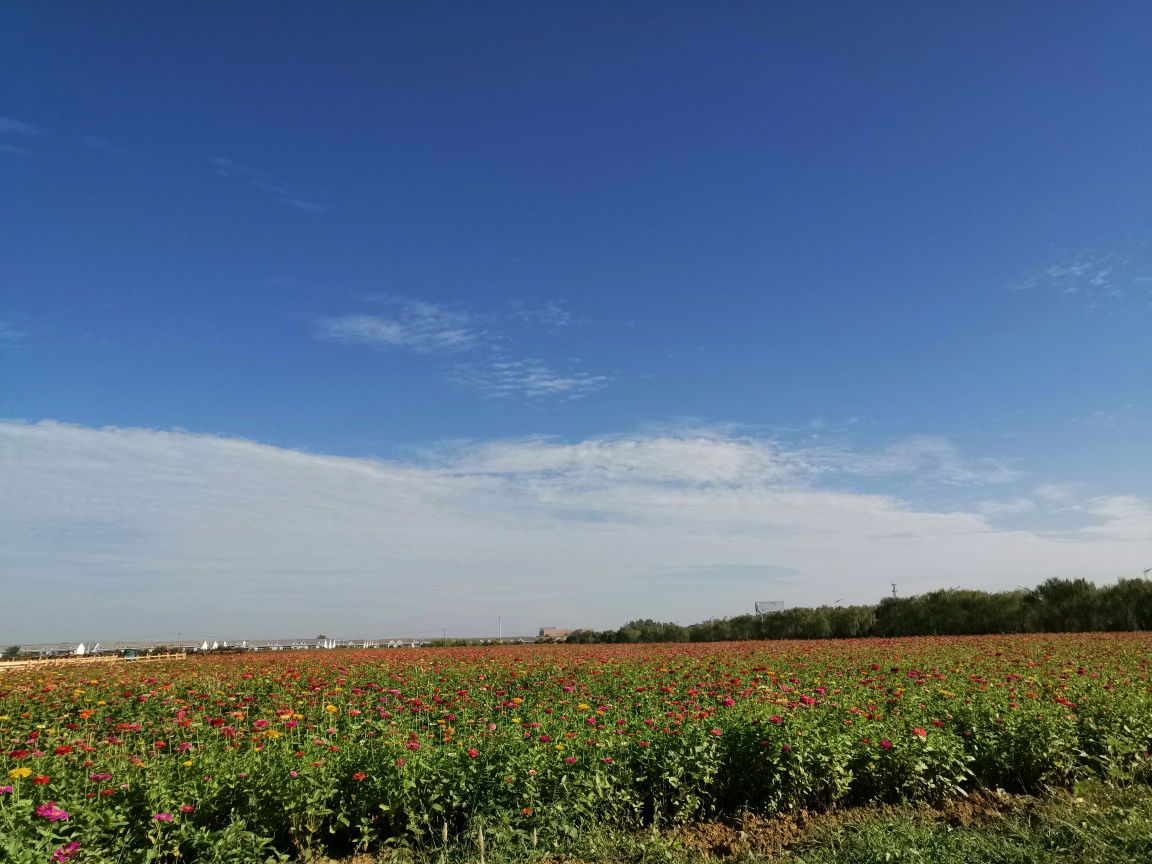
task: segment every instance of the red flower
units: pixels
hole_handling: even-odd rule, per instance
[[[367,776],[365,772],[355,772],[352,776],[355,781],[361,781],[365,780]]]
[[[923,739],[927,737],[927,733],[924,729],[916,727],[912,729],[913,734]]]
[[[37,785],[48,785],[50,782],[50,777],[41,775],[34,777],[32,782]]]

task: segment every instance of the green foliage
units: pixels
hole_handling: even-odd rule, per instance
[[[908,597],[887,597],[874,606],[793,608],[763,615],[742,615],[683,626],[646,619],[631,621],[614,631],[579,631],[566,639],[571,644],[612,643],[702,642],[764,640],[1003,634],[1015,633],[1152,630],[1152,580],[1129,579],[1101,589],[1084,579],[1069,580],[1053,578],[1030,591],[1022,589],[997,592],[949,589]]]

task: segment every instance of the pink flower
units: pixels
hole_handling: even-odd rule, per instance
[[[577,763],[577,757],[573,756],[568,756],[563,760],[567,763]]]
[[[407,764],[407,760],[403,758],[398,758],[394,761],[397,767],[402,767]]]
[[[891,741],[884,739],[879,742],[880,747],[885,750],[889,749],[893,746]]]
[[[709,734],[715,737],[719,737],[722,735],[722,731],[718,728],[713,728],[709,730]]]
[[[923,739],[927,737],[927,733],[924,729],[916,727],[912,729],[913,734]]]
[[[113,776],[109,773],[94,773],[89,776],[89,780],[95,782],[99,782],[107,780]]]
[[[479,751],[474,748],[470,748],[467,752],[470,758],[474,758],[478,757]]]
[[[62,846],[52,852],[51,860],[54,862],[64,862],[70,860],[76,855],[80,848],[80,843],[73,841]]]
[[[152,819],[159,822],[169,822],[173,821],[174,817],[172,813],[163,813],[159,813],[153,814]]]
[[[57,806],[55,801],[48,801],[37,808],[35,812],[37,816],[52,822],[67,820],[70,818],[69,814]]]
[[[4,795],[9,794],[13,791],[12,785],[6,785],[4,786],[0,786],[0,795]]]

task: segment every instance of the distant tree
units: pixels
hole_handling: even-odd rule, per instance
[[[1057,578],[1050,578],[1031,592],[1036,618],[1042,630],[1049,632],[1076,632],[1092,629],[1097,589],[1094,584],[1083,578],[1073,580]]]
[[[21,645],[10,645],[3,649],[3,653],[0,653],[0,657],[7,658],[12,658],[17,657],[20,653],[21,649]]]
[[[1099,589],[1096,595],[1096,618],[1095,625],[1105,630],[1152,630],[1152,581],[1144,579],[1121,579],[1118,584]]]

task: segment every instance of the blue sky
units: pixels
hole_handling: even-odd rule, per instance
[[[647,614],[686,621],[743,611],[766,592],[792,603],[876,599],[896,577],[912,591],[958,584],[1001,587],[1069,574],[1105,581],[1152,566],[1152,209],[1150,12],[1144,4],[1076,5],[854,4],[530,3],[227,5],[9,3],[0,13],[0,411],[6,483],[0,490],[0,584],[27,612],[10,639],[170,635],[177,625],[232,633],[488,630],[498,613],[523,632],[546,624],[606,626]],[[246,585],[226,615],[209,595],[223,578]],[[322,509],[307,490],[330,490]]]

